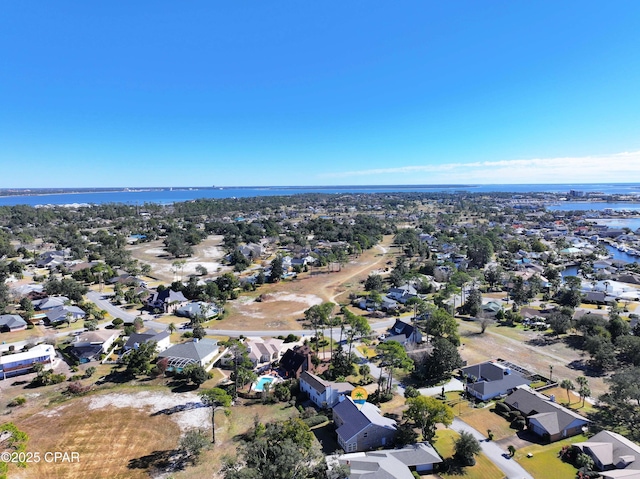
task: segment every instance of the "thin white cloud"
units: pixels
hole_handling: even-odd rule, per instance
[[[597,156],[546,158],[505,160],[417,165],[328,173],[321,176],[328,178],[371,177],[384,176],[396,183],[405,180],[412,183],[542,183],[595,182],[632,182],[640,180],[640,151]]]

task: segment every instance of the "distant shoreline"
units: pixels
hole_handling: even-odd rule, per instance
[[[430,185],[336,185],[306,186],[300,185],[278,186],[198,186],[158,187],[84,188],[0,188],[0,198],[20,196],[39,196],[96,193],[127,193],[161,191],[187,191],[210,190],[300,190],[304,189],[331,190],[363,190],[396,188],[400,189],[429,188],[438,189],[475,188],[480,185],[458,184]]]

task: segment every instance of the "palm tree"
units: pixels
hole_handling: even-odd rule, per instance
[[[570,395],[569,391],[570,392],[571,390],[575,390],[575,386],[571,380],[569,379],[563,379],[559,386],[567,391],[567,396],[569,405],[571,404]]]
[[[579,387],[578,391],[580,396],[582,400],[582,407],[584,408],[586,397],[590,396],[591,392],[591,391],[588,385],[588,381],[586,377],[582,376],[576,378],[576,382],[577,382]]]
[[[173,322],[169,324],[168,329],[171,334],[175,332],[177,329],[176,325]]]

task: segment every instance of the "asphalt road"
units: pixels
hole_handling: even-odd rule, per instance
[[[109,314],[115,318],[119,318],[123,320],[128,323],[132,323],[135,319],[136,315],[124,312],[122,309],[112,304],[109,299],[109,295],[97,292],[91,291],[86,294],[87,298],[93,302],[101,309],[106,310]],[[164,325],[163,329],[167,327]]]

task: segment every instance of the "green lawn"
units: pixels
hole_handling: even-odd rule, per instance
[[[454,467],[448,472],[442,472],[438,475],[444,479],[453,479],[463,476],[467,479],[502,479],[505,477],[504,473],[487,458],[483,453],[476,457],[476,464],[473,466],[469,466],[461,468]],[[454,452],[454,442],[458,437],[458,433],[450,429],[442,429],[437,432],[433,445],[444,460],[451,458]]]
[[[361,345],[356,348],[368,359],[373,359],[377,354],[374,347],[372,347],[364,345]]]
[[[570,391],[569,396],[571,403],[567,403],[567,392],[565,389],[558,387],[553,388],[542,391],[543,394],[549,397],[553,394],[557,402],[563,406],[568,408],[576,412],[581,415],[586,416],[597,411],[596,407],[588,402],[584,401],[584,407],[582,406],[583,400],[571,392]]]
[[[563,446],[579,442],[584,442],[587,438],[583,435],[579,435],[546,445],[534,445],[523,448],[517,451],[515,455],[515,460],[533,476],[537,479],[569,479],[576,476],[577,470],[571,465],[562,461],[557,455]],[[530,452],[533,457],[526,457]]]
[[[494,435],[494,440],[499,440],[514,435],[517,431],[510,428],[510,423],[496,413],[492,412],[493,406],[482,408],[474,408],[470,402],[461,399],[461,392],[446,392],[447,402],[453,409],[456,416],[461,417],[464,421],[477,430],[486,435],[489,428]]]

